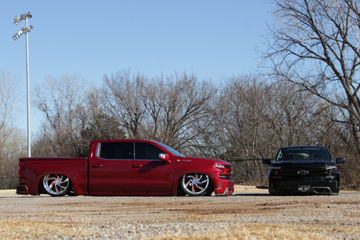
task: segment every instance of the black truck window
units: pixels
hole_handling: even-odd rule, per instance
[[[135,142],[135,159],[140,160],[159,160],[159,154],[164,152],[160,150],[160,149],[148,143],[137,142],[136,144]]]
[[[101,144],[99,150],[98,157],[105,159],[112,159],[121,160],[132,159],[134,158],[133,153],[133,143],[131,142],[102,142],[104,143],[99,143]]]
[[[312,148],[287,148],[279,150],[279,151],[276,158],[276,161],[296,161],[309,160],[314,161],[318,160],[327,161],[331,161],[332,159],[329,153],[326,149]]]

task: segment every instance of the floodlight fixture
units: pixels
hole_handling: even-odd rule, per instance
[[[20,30],[13,36],[13,40],[18,40],[16,39],[20,38],[23,33],[23,32],[24,31]]]
[[[16,33],[13,37],[13,40],[16,40],[21,37],[22,34],[30,32],[31,29],[33,29],[33,27],[31,24],[29,27],[25,28],[23,28]]]
[[[19,21],[29,19],[27,18],[32,18],[32,15],[29,11],[27,14],[23,14],[18,17],[19,16],[15,16],[14,19],[14,24],[17,25],[18,25]]]

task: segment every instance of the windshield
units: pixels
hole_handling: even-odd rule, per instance
[[[173,154],[180,157],[185,157],[185,156],[172,148],[162,143],[155,141],[153,142],[155,142],[159,145],[161,146]]]
[[[319,149],[299,148],[283,148],[285,149],[280,149],[277,155],[275,160],[278,161],[302,161],[306,160],[315,161],[321,160],[319,161],[328,161],[328,162],[332,161],[331,157],[329,153],[326,149]]]

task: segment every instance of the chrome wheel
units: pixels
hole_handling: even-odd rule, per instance
[[[64,195],[69,191],[70,185],[70,181],[68,177],[61,175],[45,175],[43,179],[43,186],[46,192],[53,196],[60,196]]]
[[[191,196],[199,196],[206,195],[208,192],[210,188],[210,180],[208,176],[209,175],[204,174],[192,173],[193,174],[188,174],[183,176],[181,182],[181,188],[185,194],[187,194]]]

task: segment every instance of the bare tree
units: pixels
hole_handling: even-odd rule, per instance
[[[10,129],[13,107],[15,99],[15,87],[16,85],[14,84],[15,80],[13,78],[10,74],[4,72],[0,72],[0,147],[5,145],[6,141],[8,140],[9,136],[11,133]],[[0,159],[1,157],[1,150],[0,152]]]
[[[84,99],[86,95],[86,90],[77,78],[67,75],[66,75],[59,79],[49,77],[47,80],[47,84],[38,90],[35,101],[40,111],[44,113],[46,120],[43,125],[43,132],[41,137],[49,140],[48,146],[49,144],[52,148],[52,152],[45,152],[38,148],[34,155],[40,155],[44,154],[49,155],[61,155],[65,156],[74,155],[81,155],[79,151],[79,141],[82,124],[79,120],[78,115],[84,107]]]
[[[0,189],[8,188],[15,188],[18,182],[18,163],[19,163],[18,159],[26,155],[26,139],[22,131],[18,129],[14,128],[8,128],[6,131],[7,138],[5,142],[3,139],[0,148],[1,153],[0,164]]]
[[[85,107],[80,110],[77,115],[81,123],[81,136],[83,143],[85,149],[87,150],[88,144],[91,140],[98,139],[106,139],[125,138],[125,133],[121,129],[120,125],[117,120],[106,113],[102,106],[104,106],[104,97],[98,89],[93,89],[87,94],[87,98],[85,102]]]
[[[15,187],[17,183],[17,179],[18,159],[19,158],[25,155],[25,139],[20,130],[17,129],[12,126],[12,118],[14,102],[16,98],[16,88],[15,79],[8,73],[0,72],[0,188],[11,188]]]
[[[126,132],[130,138],[141,138],[140,131],[140,125],[143,119],[146,110],[142,102],[142,94],[145,82],[144,77],[138,74],[132,78],[129,72],[121,72],[117,74],[109,76],[105,74],[104,81],[103,96],[105,104],[103,105],[104,109],[108,114],[112,118],[116,119],[119,124]]]
[[[312,132],[320,122],[316,120],[321,113],[318,107],[319,103],[318,98],[314,97],[310,92],[302,91],[300,87],[294,84],[287,82],[278,82],[269,86],[266,98],[267,105],[266,106],[265,118],[273,135],[270,139],[278,146],[289,145],[295,145],[318,144],[317,140],[312,137]]]
[[[124,134],[117,120],[107,115],[102,107],[104,100],[103,95],[99,93],[99,89],[86,90],[80,80],[75,77],[69,76],[63,76],[62,78],[56,79],[51,77],[47,79],[47,85],[39,89],[37,93],[36,103],[38,107],[45,115],[42,131],[38,136],[34,145],[34,155],[73,156],[87,156],[89,147],[90,141],[98,139],[104,139],[123,138]]]
[[[198,81],[195,76],[185,74],[180,76],[168,77],[165,79],[161,77],[150,79],[138,74],[133,76],[128,72],[122,72],[118,74],[104,77],[103,97],[104,101],[103,108],[108,117],[116,120],[130,138],[148,138],[158,140],[175,148],[181,150],[188,150],[197,146],[196,140],[199,133],[207,126],[199,123],[208,117],[207,104],[215,93],[215,89],[208,83]]]
[[[359,0],[277,0],[277,14],[280,23],[273,32],[274,40],[271,52],[268,56],[272,59],[276,75],[297,84],[320,98],[333,105],[347,110],[348,123],[352,125],[356,149],[360,154],[360,138],[358,126],[360,119],[360,106],[359,95],[360,83],[359,79],[360,49]]]
[[[220,95],[216,104],[215,116],[217,120],[215,124],[220,127],[213,133],[215,137],[222,138],[223,148],[224,152],[221,156],[225,159],[233,162],[235,171],[235,180],[243,182],[248,181],[257,182],[261,182],[265,180],[266,172],[260,160],[267,155],[272,149],[267,148],[270,142],[263,135],[267,135],[268,127],[264,117],[267,103],[266,100],[266,93],[267,89],[265,84],[252,77],[244,76],[233,79],[226,84]]]
[[[211,124],[212,134],[205,134],[206,140],[206,149],[213,149],[213,156],[221,158],[232,162],[235,170],[235,181],[257,183],[266,181],[266,169],[260,160],[263,158],[272,157],[280,146],[291,145],[322,144],[331,147],[337,142],[337,123],[329,117],[336,115],[332,106],[314,96],[293,83],[264,81],[258,77],[240,76],[229,81],[215,98],[212,110]]]
[[[207,127],[207,123],[210,116],[208,110],[208,104],[210,100],[215,94],[215,90],[210,83],[200,81],[193,75],[184,74],[183,76],[168,77],[165,82],[164,79],[155,79],[148,85],[147,89],[156,89],[157,96],[154,100],[157,105],[156,109],[152,103],[153,108],[148,107],[152,122],[151,126],[158,128],[158,134],[154,136],[161,141],[179,150],[184,149],[190,150],[192,148],[196,148],[200,144],[195,142],[201,133]],[[148,100],[147,106],[151,105]]]

